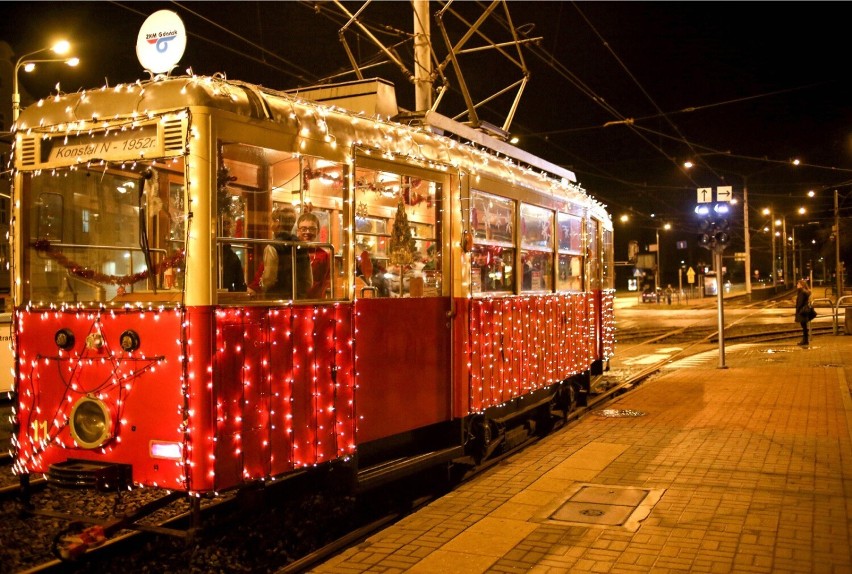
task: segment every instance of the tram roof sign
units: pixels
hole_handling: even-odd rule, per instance
[[[184,25],[181,19],[175,12],[167,10],[159,10],[148,17],[143,24],[137,37],[136,48],[137,58],[145,70],[153,74],[169,73],[177,64],[184,53],[186,45],[186,33]]]

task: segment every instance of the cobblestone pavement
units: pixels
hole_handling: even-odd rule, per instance
[[[789,343],[734,345],[726,350],[726,363],[722,369],[717,349],[671,363],[657,376],[598,411],[591,413],[437,501],[311,571],[323,573],[466,573],[699,572],[703,573],[852,572],[852,402],[848,385],[852,378],[852,336],[820,336],[807,349]],[[625,362],[643,355],[635,348]]]

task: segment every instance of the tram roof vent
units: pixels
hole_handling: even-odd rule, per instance
[[[334,105],[356,113],[365,113],[369,115],[379,115],[385,117],[395,117],[399,111],[397,104],[394,85],[382,79],[374,78],[289,90],[285,90],[288,94],[327,105]]]

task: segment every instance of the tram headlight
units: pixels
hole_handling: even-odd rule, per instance
[[[140,344],[140,340],[138,335],[135,331],[131,330],[126,330],[121,334],[120,339],[120,345],[122,349],[126,352],[130,352],[136,350]]]
[[[87,396],[78,400],[72,409],[70,419],[70,434],[80,447],[90,449],[97,448],[112,437],[112,427],[109,409],[104,402],[96,398]]]
[[[54,336],[54,341],[57,346],[61,349],[66,351],[73,348],[75,342],[75,338],[72,332],[68,328],[63,328],[56,332]]]

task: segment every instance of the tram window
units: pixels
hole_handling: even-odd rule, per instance
[[[522,268],[522,291],[552,291],[552,278],[553,256],[552,252],[522,250],[521,254]]]
[[[309,243],[308,252],[311,263],[312,283],[307,295],[307,299],[335,299],[344,297],[346,293],[344,286],[339,280],[345,270],[341,258],[343,229],[339,215],[342,211],[343,199],[347,169],[345,165],[314,157],[301,156],[302,178],[301,201],[296,229],[297,238],[302,244]]]
[[[512,293],[514,289],[514,281],[513,264],[515,253],[514,248],[474,244],[471,253],[471,289],[473,293]]]
[[[480,293],[513,293],[515,277],[514,269],[516,250],[514,245],[515,215],[515,201],[477,191],[472,191],[471,198],[470,224],[474,235],[474,243],[471,253],[471,292],[475,294]]]
[[[558,247],[561,252],[572,252],[577,253],[581,252],[582,228],[582,219],[574,215],[563,213],[557,213],[558,239]]]
[[[547,209],[522,203],[520,211],[521,250],[521,263],[522,267],[521,286],[521,291],[552,291],[553,285],[552,277],[553,269],[553,212]]]
[[[344,291],[340,282],[341,225],[340,218],[346,169],[343,165],[310,156],[301,156],[273,149],[234,143],[221,143],[219,180],[222,185],[217,198],[220,230],[219,247],[219,301],[242,301],[246,296],[258,301],[289,299],[324,299],[341,297]],[[234,288],[235,284],[226,273],[225,256],[230,258],[235,270],[236,263],[225,248],[226,244],[239,257],[247,285],[245,294]]]
[[[578,291],[582,290],[582,257],[578,255],[572,255],[559,253],[558,258],[557,283],[557,291]]]
[[[471,199],[471,226],[473,230],[475,240],[480,240],[511,245],[514,240],[513,234],[515,217],[514,200],[503,198],[479,192],[473,192]]]
[[[583,287],[583,270],[584,266],[582,254],[582,217],[565,213],[557,213],[557,233],[558,259],[556,278],[556,291],[581,291]]]
[[[356,296],[367,295],[382,297],[414,297],[437,296],[441,294],[441,263],[439,206],[441,195],[441,184],[421,178],[385,171],[360,167],[356,169],[355,200],[356,207],[355,224]]]
[[[171,213],[167,196],[171,181],[183,188],[182,159],[166,167],[137,162],[131,167],[119,164],[93,166],[91,170],[79,167],[24,174],[23,209],[26,213],[24,233],[31,243],[23,264],[24,296],[35,305],[58,303],[91,304],[95,303],[120,304],[150,298],[156,289],[160,301],[178,301],[161,292],[166,276],[172,276],[171,287],[181,286],[183,279],[182,237],[170,243],[163,240],[161,233],[171,219],[184,219],[184,213]]]

